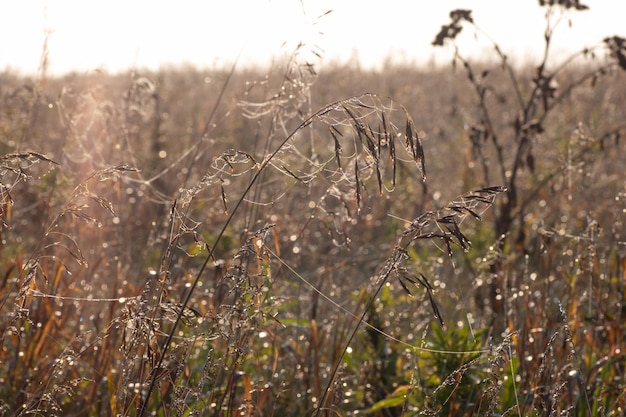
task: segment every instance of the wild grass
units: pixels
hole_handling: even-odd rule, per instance
[[[498,66],[467,60],[453,44],[465,25],[476,25],[470,11],[454,11],[434,43],[451,46],[457,69],[428,72],[398,65],[378,74],[337,67],[319,73],[299,47],[281,72],[205,71],[79,75],[31,80],[3,73],[0,94],[0,257],[1,331],[0,414],[5,415],[210,415],[214,416],[373,415],[377,416],[458,415],[621,415],[626,406],[624,336],[625,259],[624,222],[626,191],[623,173],[624,85],[621,38],[614,36],[560,64],[548,60],[550,37],[546,38],[546,58],[536,67],[514,67],[497,48]],[[580,8],[578,1],[544,5],[551,14]]]

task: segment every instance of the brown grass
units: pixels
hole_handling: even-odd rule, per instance
[[[0,415],[352,415],[360,412],[383,416],[416,415],[619,415],[624,408],[624,309],[625,288],[623,147],[625,86],[617,37],[605,41],[614,59],[581,62],[582,54],[558,67],[516,68],[503,61],[497,69],[456,56],[457,71],[389,67],[382,73],[330,68],[319,74],[296,53],[282,72],[196,71],[112,75],[96,74],[34,80],[3,74],[0,92],[0,256],[1,332]],[[472,24],[470,13],[452,14],[450,25]],[[552,79],[559,79],[560,90],[549,90]]]

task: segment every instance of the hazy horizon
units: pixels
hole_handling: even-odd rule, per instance
[[[32,75],[38,72],[46,31],[48,31],[48,72],[53,75],[98,70],[121,72],[133,69],[157,69],[171,66],[205,68],[228,67],[239,57],[239,67],[267,67],[275,59],[290,55],[302,41],[308,50],[320,55],[326,64],[358,63],[364,69],[379,69],[386,62],[427,66],[450,63],[452,52],[447,48],[434,48],[431,43],[441,26],[449,22],[448,11],[458,8],[472,9],[475,22],[502,47],[514,62],[523,63],[538,59],[543,45],[546,8],[539,7],[537,1],[517,2],[444,0],[419,7],[414,3],[408,8],[406,2],[391,0],[381,9],[379,2],[350,0],[291,1],[287,0],[260,1],[238,0],[228,2],[162,1],[129,3],[118,0],[105,2],[66,0],[38,0],[28,3],[7,3],[0,5],[0,38],[4,44],[0,58],[0,70]],[[623,34],[620,20],[626,10],[626,2],[612,5],[596,0],[584,0],[591,10],[566,13],[571,22],[562,21],[554,36],[553,48],[562,55],[597,43],[607,36]],[[471,29],[460,35],[459,42],[464,51],[476,57],[488,57],[492,47],[486,38]]]

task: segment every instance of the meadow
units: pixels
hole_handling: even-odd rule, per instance
[[[0,73],[0,415],[127,416],[621,416],[626,408],[626,228],[626,177],[624,173],[626,122],[626,40],[614,35],[561,61],[550,61],[550,31],[546,31],[546,58],[541,62],[515,65],[495,46],[493,59],[475,62],[456,49],[449,67],[425,68],[391,63],[379,71],[367,71],[354,64],[316,66],[304,45],[268,69],[211,69],[179,68],[111,74],[99,72],[48,77],[44,53],[41,73],[33,78]],[[457,10],[435,38],[433,47],[453,44],[462,27],[475,25],[470,11]],[[579,1],[544,7],[579,8]]]

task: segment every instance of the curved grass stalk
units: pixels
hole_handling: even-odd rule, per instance
[[[459,197],[440,210],[426,212],[414,219],[401,235],[391,255],[386,261],[376,279],[374,290],[360,316],[331,372],[328,383],[318,407],[314,413],[315,417],[320,416],[325,409],[325,405],[339,369],[347,351],[361,325],[366,322],[365,317],[385,284],[393,273],[397,274],[402,286],[408,291],[407,287],[403,280],[415,285],[419,284],[425,287],[428,293],[434,315],[443,326],[443,321],[431,292],[432,288],[424,276],[419,277],[409,275],[406,269],[400,266],[408,258],[407,251],[410,246],[418,240],[425,239],[439,239],[443,241],[449,255],[452,255],[452,246],[457,245],[464,250],[468,250],[471,244],[467,238],[460,230],[459,226],[468,216],[480,220],[482,214],[494,203],[496,195],[506,191],[506,187],[500,186],[484,188],[470,192]]]
[[[199,282],[209,263],[214,256],[215,251],[242,204],[265,170],[296,135],[315,121],[319,121],[334,128],[333,138],[336,160],[341,171],[341,146],[339,142],[349,136],[339,131],[338,127],[350,128],[353,140],[353,146],[361,151],[353,153],[354,163],[354,183],[357,207],[361,204],[362,174],[359,169],[358,159],[361,154],[374,169],[379,188],[382,192],[385,173],[380,164],[387,158],[393,166],[390,181],[395,184],[396,166],[398,162],[395,141],[402,137],[404,147],[410,158],[417,166],[421,174],[422,181],[425,181],[425,169],[423,148],[412,119],[405,108],[388,97],[388,103],[383,103],[383,99],[373,94],[366,94],[337,101],[324,107],[302,121],[297,128],[285,137],[272,152],[265,157],[260,163],[256,163],[256,171],[232,209],[217,235],[213,244],[208,249],[208,253],[180,305],[180,309],[165,342],[158,362],[151,372],[150,383],[139,408],[138,417],[145,414],[150,398],[157,382],[157,376],[161,373],[166,355],[182,317],[182,312],[186,309]],[[400,110],[406,121],[403,135],[385,114]],[[387,147],[389,152],[382,152]],[[377,124],[373,125],[372,117]]]

